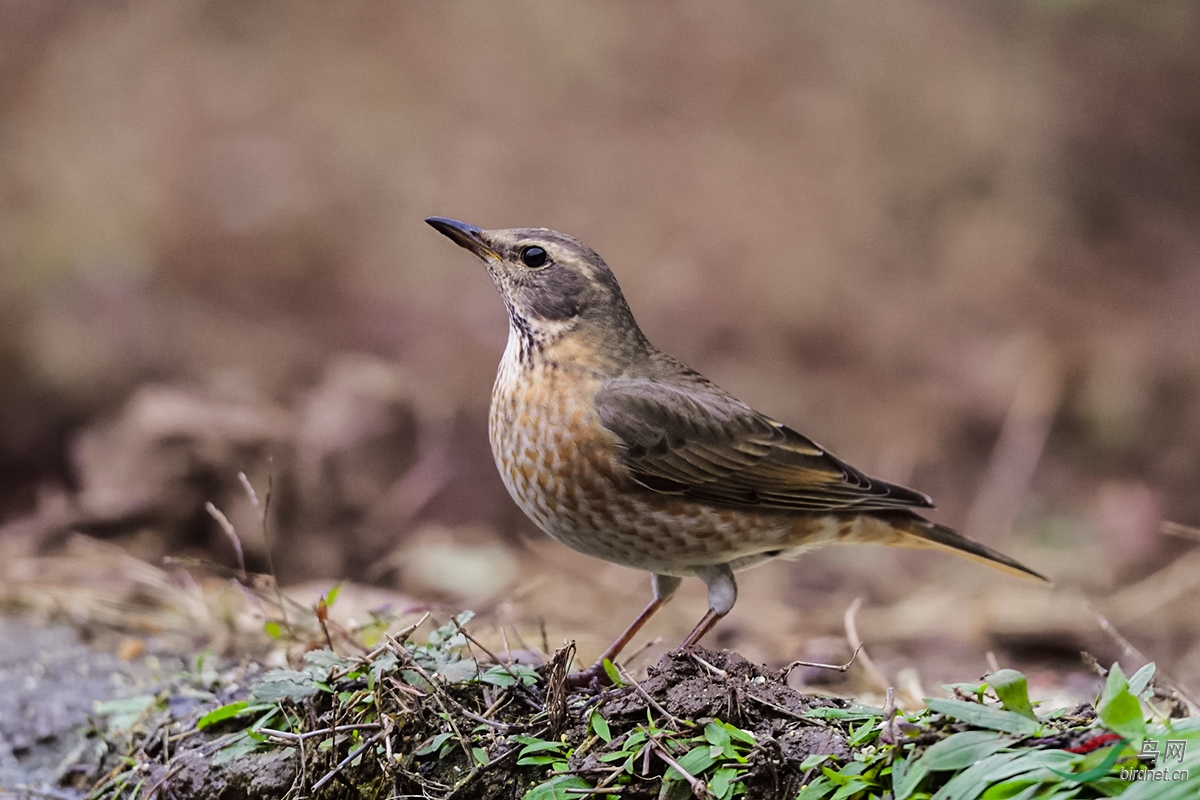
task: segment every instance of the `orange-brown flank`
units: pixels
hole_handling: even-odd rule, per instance
[[[533,363],[520,363],[518,341],[511,337],[494,386],[489,423],[491,447],[503,481],[519,507],[546,533],[576,550],[609,561],[662,574],[688,576],[700,566],[729,563],[737,570],[784,551],[787,555],[860,533],[858,522],[830,515],[800,516],[789,513],[723,509],[649,491],[636,483],[621,462],[619,439],[602,426],[592,403],[603,379],[579,360],[553,361],[551,353],[534,355]]]

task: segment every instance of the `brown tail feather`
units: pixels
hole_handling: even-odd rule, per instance
[[[915,514],[892,518],[894,527],[917,540],[905,544],[916,547],[929,547],[953,553],[957,555],[1022,578],[1039,580],[1050,583],[1049,579],[1036,571],[993,549],[965,537],[949,527],[931,522]]]

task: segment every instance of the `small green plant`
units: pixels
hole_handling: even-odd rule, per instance
[[[1130,800],[1185,799],[1200,796],[1200,718],[1171,719],[1156,707],[1152,663],[1127,678],[1118,664],[1109,670],[1095,710],[1045,712],[1031,699],[1024,674],[1000,669],[979,682],[945,686],[952,697],[928,698],[924,710],[910,714],[839,700],[788,710],[752,693],[768,678],[744,679],[706,664],[700,675],[719,684],[719,692],[743,693],[741,727],[718,718],[682,719],[648,694],[649,690],[609,664],[617,685],[604,694],[568,693],[560,732],[551,733],[547,686],[539,671],[519,664],[479,663],[466,611],[417,643],[380,634],[380,643],[361,657],[347,657],[326,649],[307,651],[300,666],[266,671],[231,686],[230,676],[206,657],[179,679],[202,704],[179,736],[166,692],[106,702],[96,707],[96,730],[121,743],[88,796],[92,800],[118,800],[156,791],[147,762],[170,763],[174,748],[160,755],[151,748],[160,742],[205,742],[213,764],[227,763],[281,746],[296,748],[303,771],[294,787],[316,797],[335,778],[386,786],[405,779],[411,791],[431,798],[470,795],[469,784],[503,771],[516,795],[529,800],[656,795],[661,800],[740,800],[762,796],[765,786],[792,785],[795,800],[990,800],[1121,797]],[[838,745],[832,751],[781,762],[779,736],[819,726]],[[1133,779],[1149,762],[1146,754],[1157,754],[1163,780]]]

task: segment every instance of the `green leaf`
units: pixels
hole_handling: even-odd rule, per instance
[[[837,787],[834,783],[830,782],[823,774],[802,787],[797,796],[797,800],[822,800],[830,795]]]
[[[840,770],[835,770],[823,765],[820,769],[824,776],[835,785],[840,787],[851,781],[855,777],[851,774],[845,774]]]
[[[980,800],[1031,800],[1042,787],[1042,781],[1032,781],[1025,779],[1014,779],[993,785],[983,792]]]
[[[598,737],[606,743],[611,742],[612,736],[609,726],[607,722],[595,707],[591,712],[589,719],[589,726],[595,733]]]
[[[246,701],[238,701],[221,706],[200,717],[196,724],[197,729],[202,730],[210,726],[225,720],[274,708],[274,704],[258,704],[252,705]]]
[[[1089,783],[1089,789],[1094,790],[1104,797],[1114,797],[1119,795],[1128,788],[1128,782],[1120,780],[1118,777],[1110,776]]]
[[[509,664],[507,665],[493,665],[480,676],[480,680],[485,683],[506,688],[515,685],[518,679],[526,686],[534,686],[538,679],[538,675],[531,667],[521,664]]]
[[[840,776],[847,778],[858,776],[862,774],[867,768],[866,763],[856,760],[852,760],[840,768],[837,773]]]
[[[277,622],[273,620],[267,620],[264,624],[264,630],[269,636],[275,639],[280,639],[283,635],[283,630],[281,625]]]
[[[517,683],[517,679],[507,671],[498,665],[490,668],[480,675],[480,681],[487,684],[505,688],[513,686]]]
[[[367,687],[369,692],[374,692],[375,687],[382,676],[386,673],[392,672],[398,664],[398,659],[393,653],[387,652],[382,655],[372,662],[367,673]]]
[[[562,760],[568,755],[567,744],[560,741],[543,740],[530,737],[517,737],[518,741],[522,742],[524,746],[518,755],[518,765],[539,765],[554,764]]]
[[[540,679],[539,675],[535,669],[525,664],[510,664],[509,669],[520,678],[521,681],[527,686],[532,686],[537,684]]]
[[[400,669],[400,678],[403,683],[426,692],[433,691],[433,687],[426,681],[424,677],[414,670],[408,669]]]
[[[849,747],[857,747],[865,743],[871,738],[873,734],[877,734],[876,723],[874,719],[862,722],[853,733],[848,741]]]
[[[1051,772],[1072,784],[1084,784],[1106,777],[1128,744],[1127,740],[1122,740],[1118,743],[1107,749],[1107,753],[1102,760],[1096,766],[1079,773],[1070,773],[1052,769]]]
[[[924,770],[916,775],[915,779],[909,778],[913,774],[910,769],[911,761],[899,756],[900,748],[896,747],[895,751],[897,755],[893,763],[891,772],[893,796],[898,800],[905,800],[914,791],[926,774]],[[813,758],[811,755],[805,762]]]
[[[993,783],[1028,773],[1036,773],[1053,780],[1047,768],[1066,768],[1081,757],[1058,750],[1025,750],[1019,752],[997,753],[983,759],[955,776],[933,795],[934,800],[975,800]]]
[[[756,737],[750,732],[739,728],[733,725],[727,723],[722,722],[720,723],[729,734],[732,739],[742,742],[754,747],[757,743]]]
[[[704,732],[705,738],[710,744],[718,747],[723,750],[727,745],[731,744],[731,738],[728,732],[721,723],[714,720],[706,725]]]
[[[974,694],[981,703],[988,686],[987,682],[978,684],[973,683],[957,682],[959,683],[944,684],[941,688],[952,693],[958,692],[964,694]]]
[[[238,735],[235,739],[215,753],[210,763],[214,768],[225,763],[242,757],[258,749],[259,743],[243,733]]]
[[[820,765],[830,758],[830,754],[817,754],[813,753],[806,757],[801,763],[799,767],[800,771],[806,771]]]
[[[952,735],[934,744],[919,758],[905,762],[901,767],[893,767],[893,790],[897,800],[904,800],[912,794],[930,772],[964,769],[1012,744],[1012,739],[987,731],[964,731]]]
[[[871,784],[858,779],[854,779],[841,786],[832,796],[829,800],[844,800],[852,797],[870,788]]]
[[[275,669],[264,674],[252,689],[250,697],[251,701],[261,703],[274,703],[284,700],[299,701],[314,695],[319,692],[310,673],[286,669]]]
[[[565,746],[563,742],[535,739],[526,743],[518,755],[523,756],[535,753],[547,751],[556,751],[560,750]]]
[[[327,607],[332,607],[336,601],[342,589],[342,585],[340,581],[331,587],[327,593],[325,598]]]
[[[693,777],[697,777],[711,767],[717,761],[712,756],[709,746],[697,746],[680,758],[676,759],[677,763]],[[667,770],[664,780],[682,780],[683,776],[679,771],[672,767]]]
[[[709,788],[718,800],[728,800],[732,795],[735,787],[734,782],[737,780],[738,772],[736,768],[723,768],[715,771],[712,779],[709,783]]]
[[[919,764],[929,771],[939,771],[963,769],[1013,744],[1013,740],[1008,737],[988,731],[963,731],[952,735],[931,745],[922,756],[910,766],[914,767]]]
[[[881,719],[884,715],[882,709],[876,709],[871,707],[855,704],[848,708],[823,707],[810,709],[802,713],[805,718],[843,720],[850,722],[859,722],[874,719]]]
[[[1104,690],[1097,708],[1098,717],[1106,728],[1132,741],[1135,748],[1139,747],[1146,734],[1146,725],[1140,702],[1130,690],[1130,686],[1121,669],[1119,663],[1114,663],[1109,672]]]
[[[609,680],[614,687],[620,687],[625,684],[619,672],[611,660],[606,658],[602,662],[602,666]]]
[[[327,647],[306,652],[303,657],[305,662],[311,667],[324,671],[323,678],[327,678],[330,671],[351,666],[351,662],[335,653]]]
[[[945,698],[926,698],[926,705],[931,711],[949,716],[979,727],[1027,736],[1036,734],[1041,726],[1038,722],[1013,712],[978,703]]]
[[[987,676],[987,680],[996,694],[1004,708],[1035,721],[1038,719],[1033,709],[1028,696],[1027,678],[1021,673],[1012,669],[1002,669]]]
[[[436,735],[425,745],[414,752],[414,755],[418,756],[427,755],[437,750],[454,735],[450,732],[444,732]]]
[[[516,734],[509,737],[510,741],[525,745],[545,741],[539,738],[523,734]]]
[[[453,661],[448,661],[439,665],[436,670],[436,674],[448,683],[455,684],[469,681],[479,675],[479,668],[476,660],[467,658]]]
[[[1129,691],[1136,696],[1141,697],[1149,688],[1156,671],[1156,666],[1155,662],[1149,662],[1134,673],[1129,679]]]
[[[567,793],[567,789],[591,789],[591,785],[578,776],[568,775],[561,775],[553,778],[548,781],[538,785],[525,794],[523,800],[576,800],[580,795]]]
[[[130,729],[154,703],[156,699],[154,695],[139,695],[133,697],[94,703],[94,710],[99,715],[107,717],[109,727],[116,730]]]
[[[490,760],[486,749],[479,747],[473,747],[471,750],[473,757],[477,765],[484,766],[488,764]]]

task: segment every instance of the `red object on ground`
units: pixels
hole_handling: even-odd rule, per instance
[[[1081,754],[1090,752],[1099,748],[1107,744],[1120,741],[1123,737],[1115,733],[1106,732],[1096,735],[1073,748],[1063,748],[1067,752]]]

